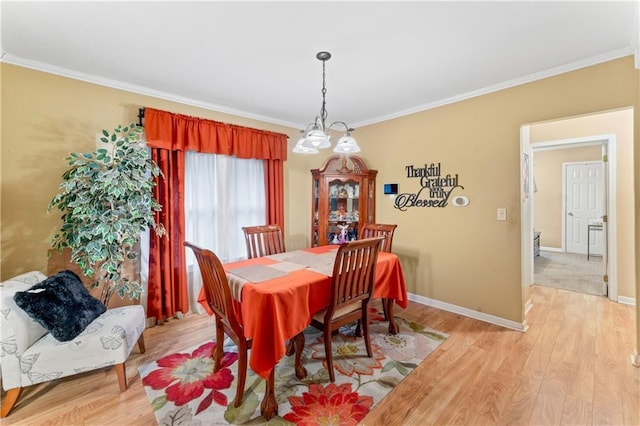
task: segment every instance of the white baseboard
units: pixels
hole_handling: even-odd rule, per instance
[[[455,305],[429,298],[409,293],[407,298],[411,301],[425,305],[430,306],[450,312],[458,314],[492,324],[519,331],[526,331],[528,327],[526,321],[520,323],[495,316]]]
[[[620,296],[619,295],[617,299],[618,303],[634,306],[636,306],[636,300],[635,298]]]
[[[556,252],[563,252],[565,251],[561,248],[553,247],[547,247],[541,246],[540,249],[541,251]]]
[[[528,313],[533,306],[531,299],[528,299],[525,304],[525,313],[524,311],[525,318]]]

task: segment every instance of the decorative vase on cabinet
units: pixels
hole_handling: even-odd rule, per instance
[[[359,238],[364,223],[375,223],[375,181],[378,170],[369,170],[362,159],[356,156],[343,156],[335,155],[328,158],[320,169],[312,169],[312,195],[311,240],[313,246],[332,244],[337,244]]]

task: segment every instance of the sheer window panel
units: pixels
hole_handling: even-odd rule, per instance
[[[186,240],[215,252],[224,264],[246,258],[246,247],[241,227],[265,223],[266,210],[263,160],[253,159],[241,159],[234,157],[188,151],[185,156],[185,236]],[[202,285],[201,276],[193,253],[187,249],[186,255],[190,312],[204,313],[204,308],[196,301]]]

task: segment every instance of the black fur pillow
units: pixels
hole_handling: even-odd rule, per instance
[[[28,290],[15,293],[14,298],[17,305],[21,308],[32,318],[40,324],[59,341],[67,341],[72,340],[76,337],[95,319],[106,311],[106,306],[90,294],[76,274],[69,270],[65,270],[58,273],[33,286]]]

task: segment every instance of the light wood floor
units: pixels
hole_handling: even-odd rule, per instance
[[[525,334],[414,303],[404,311],[397,309],[397,314],[447,333],[451,336],[363,420],[364,425],[469,425],[473,424],[558,425],[640,425],[640,369],[632,367],[628,359],[634,348],[634,311],[632,307],[610,302],[606,298],[535,286],[532,292],[533,306],[528,315],[529,329]],[[38,425],[43,424],[78,425],[129,424],[153,426],[156,422],[137,371],[138,365],[152,361],[167,353],[182,350],[213,337],[212,318],[205,316],[190,316],[145,331],[146,353],[140,356],[137,346],[126,364],[130,387],[126,393],[119,393],[115,371],[111,369],[80,375],[26,388],[12,413],[1,421],[3,425]]]

